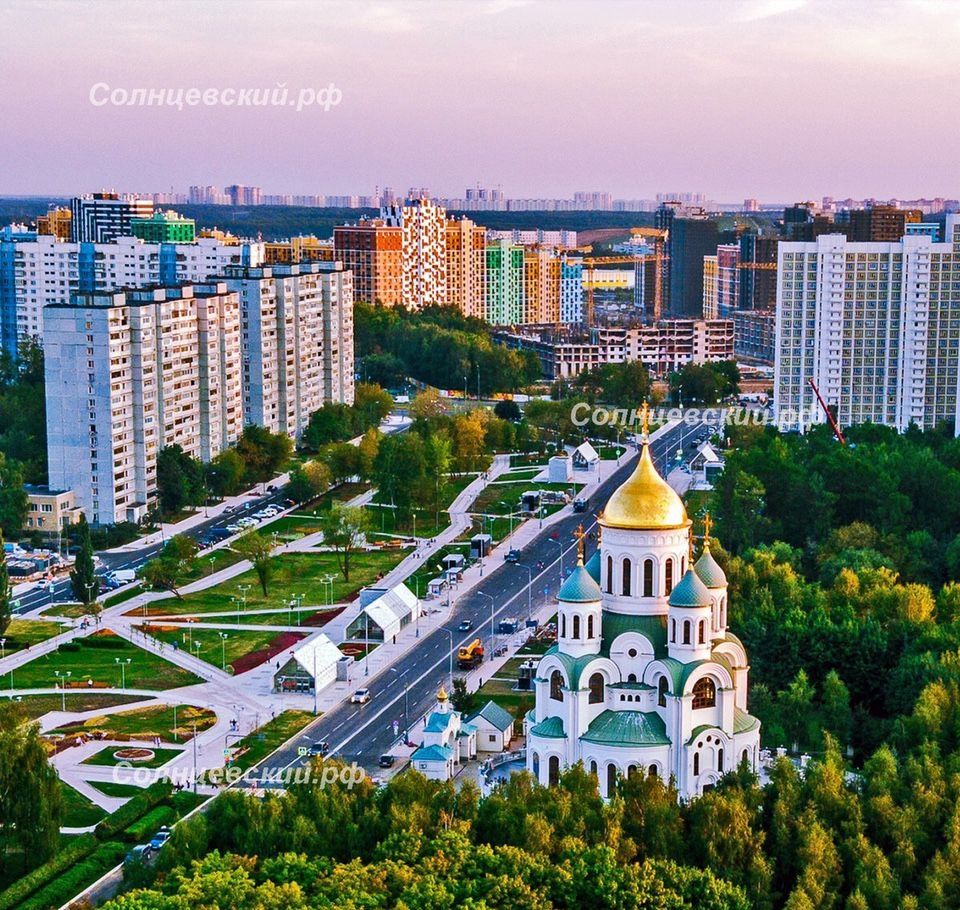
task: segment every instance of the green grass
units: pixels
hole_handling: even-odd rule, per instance
[[[61,780],[60,785],[63,802],[63,813],[60,824],[64,827],[88,827],[96,824],[106,816],[107,812],[98,806],[85,796]]]
[[[228,547],[218,549],[200,553],[193,561],[189,569],[183,573],[180,585],[181,587],[229,567],[241,561],[241,556]]]
[[[234,744],[234,749],[247,749],[231,766],[245,770],[257,764],[315,719],[314,715],[307,711],[288,710],[272,719],[258,730]]]
[[[160,736],[163,741],[185,741],[192,738],[195,722],[198,733],[214,725],[216,721],[216,713],[206,708],[184,705],[178,707],[176,712],[177,726],[174,728],[174,709],[166,705],[152,705],[128,711],[97,716],[66,724],[51,732],[64,734],[95,731],[104,731],[109,739],[120,739],[128,737]]]
[[[387,573],[408,555],[409,549],[355,552],[351,558],[350,581],[346,582],[340,574],[335,553],[327,551],[282,554],[272,558],[273,577],[270,583],[268,596],[264,597],[255,573],[251,570],[214,587],[186,595],[180,600],[171,598],[153,602],[147,610],[149,616],[204,614],[211,612],[236,613],[234,599],[240,596],[240,585],[250,585],[246,595],[246,610],[284,606],[300,594],[306,607],[327,604],[329,588],[320,580],[327,575],[336,575],[332,588],[333,603],[345,601],[362,588],[375,582],[380,573]]]
[[[329,621],[340,609],[336,607],[332,608],[324,606],[311,606],[299,609],[283,607],[279,612],[270,613],[247,611],[241,612],[238,619],[235,610],[220,617],[202,614],[187,626],[182,626],[180,631],[185,632],[191,627],[201,626],[205,623],[219,623],[259,627],[272,626],[282,626],[294,630],[300,626],[311,631],[322,627],[318,625],[304,625],[306,619],[317,613],[330,612]],[[189,618],[177,616],[175,621],[183,623]]]
[[[224,669],[223,658],[226,667],[230,667],[234,662],[252,652],[266,648],[280,633],[270,630],[259,631],[253,630],[247,631],[204,629],[194,626],[186,629],[155,624],[149,624],[149,636],[160,640],[171,646],[176,642],[182,651],[188,651],[216,668]],[[221,640],[221,630],[227,637]]]
[[[272,523],[264,529],[264,533],[272,534],[276,533],[281,539],[288,540],[298,539],[321,530],[319,518],[308,514],[295,513],[283,517]]]
[[[161,657],[144,651],[138,647],[114,636],[109,636],[113,640],[123,643],[115,647],[97,647],[88,639],[77,639],[78,650],[61,649],[39,657],[14,671],[14,688],[53,687],[56,681],[54,671],[70,672],[69,683],[85,685],[91,679],[95,687],[119,687],[121,683],[121,671],[116,662],[117,657],[124,662],[126,686],[130,688],[165,690],[198,683],[202,681],[199,677],[168,662]],[[4,681],[9,685],[9,673]]]
[[[28,646],[33,646],[49,639],[61,633],[66,627],[59,623],[43,620],[38,620],[14,618],[10,622],[2,637],[5,638],[4,651],[9,654],[22,650]]]
[[[137,795],[143,792],[143,788],[132,784],[124,784],[111,781],[89,781],[90,786],[107,796],[126,799]]]
[[[535,696],[533,692],[518,692],[513,690],[513,681],[493,679],[485,682],[475,695],[474,705],[481,706],[491,699],[510,712],[515,718],[520,719],[535,706]]]
[[[476,479],[476,474],[449,477],[441,486],[437,509],[432,506],[413,509],[408,520],[399,524],[396,519],[396,510],[381,501],[378,494],[372,503],[365,506],[372,516],[373,532],[397,535],[412,536],[414,532],[414,516],[416,516],[415,528],[416,536],[423,538],[433,537],[449,526],[450,520],[448,509],[459,494]]]
[[[138,703],[144,700],[143,696],[111,694],[100,694],[84,692],[80,694],[72,694],[68,691],[66,698],[66,707],[68,711],[81,712],[92,710],[100,710],[118,705]],[[51,711],[60,711],[62,702],[60,693],[59,694],[41,695],[24,696],[18,704],[27,720],[34,720]],[[0,693],[0,705],[5,705],[10,698]]]
[[[361,483],[344,483],[333,489],[326,492],[311,503],[308,508],[303,508],[293,513],[294,516],[308,514],[317,515],[322,512],[328,511],[334,502],[347,502],[370,489],[371,484],[363,482]]]
[[[532,490],[548,490],[568,492],[577,490],[583,486],[572,483],[532,483],[524,481],[512,481],[506,482],[494,481],[489,484],[480,492],[471,508],[471,512],[490,514],[504,515],[519,508],[522,494]],[[544,514],[547,514],[547,507],[545,503]],[[502,502],[509,503],[505,507]]]
[[[169,748],[156,748],[149,745],[142,748],[148,748],[154,753],[154,757],[148,761],[130,762],[134,768],[158,769],[179,755],[184,750]],[[81,764],[105,767],[114,767],[125,760],[114,758],[114,753],[126,747],[113,745],[102,749],[83,761]],[[138,744],[131,744],[128,748],[139,748]]]
[[[43,615],[60,616],[68,618],[79,618],[90,614],[90,609],[81,603],[59,603],[46,608],[42,612]]]
[[[404,581],[408,588],[420,597],[425,597],[427,592],[427,585],[432,579],[443,576],[442,557],[452,553],[459,553],[469,557],[469,545],[465,543],[452,543],[430,553],[428,559],[421,561],[419,567],[409,576]],[[441,597],[445,600],[445,592]]]
[[[106,597],[103,602],[104,607],[114,606],[133,598],[143,592],[142,586],[138,583],[127,587],[123,590]]]

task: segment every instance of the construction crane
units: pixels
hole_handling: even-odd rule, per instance
[[[809,378],[808,382],[816,397],[820,406],[825,414],[828,422],[841,445],[846,445],[846,440],[838,424],[823,398],[813,378]]]
[[[777,262],[741,262],[737,265],[739,269],[750,270],[764,270],[775,271],[777,268]]]
[[[663,264],[666,260],[666,255],[660,252],[652,254],[629,254],[606,256],[585,257],[582,261],[584,272],[584,285],[586,293],[585,325],[593,326],[594,308],[594,286],[597,266],[618,265],[633,265],[635,270],[648,262],[656,262],[656,280],[658,284],[662,281],[662,274]],[[654,288],[651,296],[653,300],[653,322],[660,319],[660,303],[662,299],[662,293],[659,288]]]

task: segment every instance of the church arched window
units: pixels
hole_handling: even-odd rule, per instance
[[[724,770],[724,752],[723,748],[719,748],[717,752],[717,770],[722,773]]]
[[[590,774],[595,777],[599,776],[598,775],[598,765],[596,760],[592,760],[590,763]]]
[[[607,577],[606,579],[607,583],[606,587],[608,593],[613,593],[613,560],[612,556],[608,556],[606,565],[607,569]]]
[[[688,620],[684,620],[683,625],[683,636],[682,643],[686,645],[691,644],[691,622]]]
[[[588,703],[595,704],[603,703],[605,699],[604,690],[604,678],[601,673],[597,672],[590,676],[589,681],[589,688]]]
[[[713,680],[709,677],[705,677],[697,681],[693,688],[693,698],[692,705],[693,709],[713,707],[716,705],[716,688]]]
[[[671,632],[670,637],[672,642],[676,643],[676,620],[671,618]]]
[[[744,749],[741,756],[741,763],[749,765],[749,754],[747,749]]]
[[[632,565],[630,559],[624,559],[622,565],[622,585],[621,587],[623,596],[629,596],[631,593],[631,585]]]
[[[572,635],[573,639],[578,640],[580,639],[580,629],[581,621],[579,615],[574,615],[572,618]]]
[[[561,672],[558,670],[554,670],[550,677],[550,698],[556,700],[562,700],[563,696],[562,692],[563,684],[563,678]]]
[[[560,760],[557,755],[550,755],[548,762],[548,781],[549,785],[553,786],[557,784],[559,779]]]
[[[594,638],[594,615],[590,614],[587,618],[587,639],[589,640]]]
[[[632,683],[636,683],[637,681],[637,677],[635,673],[630,673],[627,678],[627,682]]]
[[[660,676],[658,683],[658,702],[659,706],[664,707],[666,706],[666,698],[669,691],[669,684],[666,676]]]
[[[615,792],[617,776],[617,769],[615,764],[611,762],[607,767],[606,794],[607,798],[611,798]]]
[[[695,776],[699,775],[700,771],[700,756],[698,751],[693,757],[693,775]]]
[[[698,644],[705,644],[705,620],[700,620],[698,624]]]
[[[561,612],[560,617],[560,635],[562,638],[566,638],[566,615]]]
[[[671,593],[673,585],[673,558],[667,558],[665,565],[665,594],[669,595]]]
[[[654,594],[654,564],[652,559],[649,558],[644,561],[643,568],[643,597],[652,597]]]
[[[651,764],[648,769],[648,778],[654,779],[658,777],[659,773],[658,768],[656,764]]]
[[[685,573],[686,569],[686,557],[682,556],[680,563],[680,571],[681,577]]]

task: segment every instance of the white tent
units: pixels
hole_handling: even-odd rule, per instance
[[[323,633],[319,633],[294,647],[288,654],[288,660],[274,676],[275,687],[305,691],[320,690],[336,680],[337,665],[344,655],[336,645]]]
[[[347,637],[366,637],[386,641],[393,638],[403,628],[420,615],[420,603],[415,594],[405,584],[401,583],[390,589],[386,590],[367,604],[361,612],[348,626],[346,632]]]
[[[600,458],[598,453],[588,441],[585,441],[572,452],[574,467],[590,469],[599,462]]]

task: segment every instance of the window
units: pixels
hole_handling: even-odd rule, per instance
[[[683,622],[683,644],[687,645],[691,644],[691,623],[688,619]]]
[[[617,771],[616,764],[610,763],[607,767],[607,778],[606,795],[608,798],[612,797],[616,789]]]
[[[653,575],[654,567],[652,559],[645,559],[643,567],[643,597],[652,597],[654,594],[653,583]]]
[[[587,636],[588,640],[594,638],[594,617],[592,613],[587,618]]]
[[[666,706],[666,697],[669,691],[669,684],[666,676],[661,676],[658,683],[658,702],[659,706],[664,707]]]
[[[607,572],[606,570],[607,578],[607,592],[613,594],[613,560],[612,556],[608,556],[607,561]]]
[[[741,763],[749,764],[749,759],[748,750],[744,749],[741,756]]]
[[[581,620],[578,615],[574,615],[572,619],[572,637],[576,640],[580,640],[580,630]]]
[[[724,769],[724,752],[723,748],[719,748],[717,752],[717,770],[723,773]]]
[[[548,783],[555,786],[558,782],[559,776],[559,757],[555,755],[550,755],[548,763]]]
[[[652,779],[658,777],[659,773],[658,768],[656,764],[651,764],[648,769],[648,777]]]
[[[604,702],[604,678],[602,674],[598,672],[591,675],[589,679],[589,690],[588,703],[593,704],[599,704]]]
[[[700,757],[699,753],[695,753],[693,759],[693,772],[694,776],[698,775],[700,771]]]
[[[693,709],[714,707],[716,703],[716,690],[715,685],[712,679],[708,677],[704,677],[695,684],[693,690],[693,700],[692,705]]]
[[[596,778],[598,774],[598,765],[595,759],[590,762],[590,774]]]
[[[629,596],[631,593],[631,583],[632,565],[630,559],[625,559],[622,564],[622,596]]]
[[[562,694],[563,680],[562,673],[558,670],[554,670],[550,677],[550,698],[556,700],[562,700],[563,696]]]
[[[566,615],[561,612],[560,619],[560,637],[566,637]]]
[[[671,618],[671,629],[670,638],[672,642],[676,643],[676,620]]]
[[[705,620],[700,620],[698,624],[698,644],[705,644]]]
[[[673,585],[673,559],[671,558],[666,560],[665,567],[665,592],[668,596],[671,593]]]

